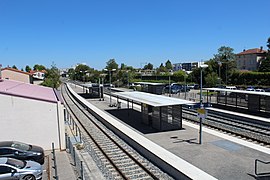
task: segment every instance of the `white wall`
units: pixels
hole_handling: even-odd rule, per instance
[[[56,103],[52,103],[48,102],[13,96],[0,94],[0,141],[11,140],[21,141],[24,142],[41,146],[46,150],[51,149],[51,143],[54,142],[56,148],[60,148],[59,141],[59,134],[61,133],[60,137],[61,139],[61,147],[65,149],[65,144],[63,128],[64,127],[63,110],[63,106]],[[60,128],[58,128],[58,117],[62,118],[59,122]],[[59,110],[60,113],[57,113],[57,105]]]

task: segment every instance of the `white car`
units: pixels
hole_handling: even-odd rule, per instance
[[[42,167],[39,163],[32,161],[28,161],[20,160],[12,158],[2,157],[4,158],[0,158],[0,180],[41,180],[42,178],[42,174],[43,172]]]

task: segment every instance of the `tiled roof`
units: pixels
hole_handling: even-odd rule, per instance
[[[46,87],[42,86],[25,83],[11,80],[3,80],[1,81],[0,82],[0,94],[5,94],[27,98],[33,99],[50,102],[54,102],[54,103],[58,101],[58,98],[57,98],[53,88]]]
[[[31,75],[30,73],[26,72],[16,69],[8,67],[4,68],[3,67],[2,71],[7,70],[8,70],[20,73],[24,74]]]
[[[253,49],[249,49],[237,54],[238,55],[253,54],[263,54],[267,52],[267,51],[264,50],[259,48],[255,48]]]

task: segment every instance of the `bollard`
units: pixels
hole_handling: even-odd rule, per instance
[[[81,179],[83,180],[84,179],[83,172],[83,161],[81,161]]]
[[[58,176],[57,167],[56,158],[55,154],[54,143],[52,143],[52,148],[53,152],[52,150],[53,158],[52,159],[54,163],[53,169],[54,167],[55,171],[55,176],[52,177],[55,178],[57,180],[58,180]]]
[[[73,147],[73,154],[74,162],[74,166],[76,166],[76,162],[75,151],[75,147]]]
[[[80,143],[82,143],[81,131],[79,130]]]

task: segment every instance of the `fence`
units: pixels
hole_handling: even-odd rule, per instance
[[[73,164],[77,171],[80,178],[81,179],[89,180],[91,176],[91,171],[88,167],[86,162],[84,162],[81,152],[89,154],[106,179],[114,179],[114,177],[112,174],[101,160],[94,149],[91,144],[87,139],[87,138],[82,135],[81,131],[71,116],[66,112],[66,116],[65,121],[66,125],[68,125],[71,131],[70,135],[66,133],[65,135],[66,145],[66,151],[70,154],[72,161]],[[80,151],[76,149],[81,149]]]

